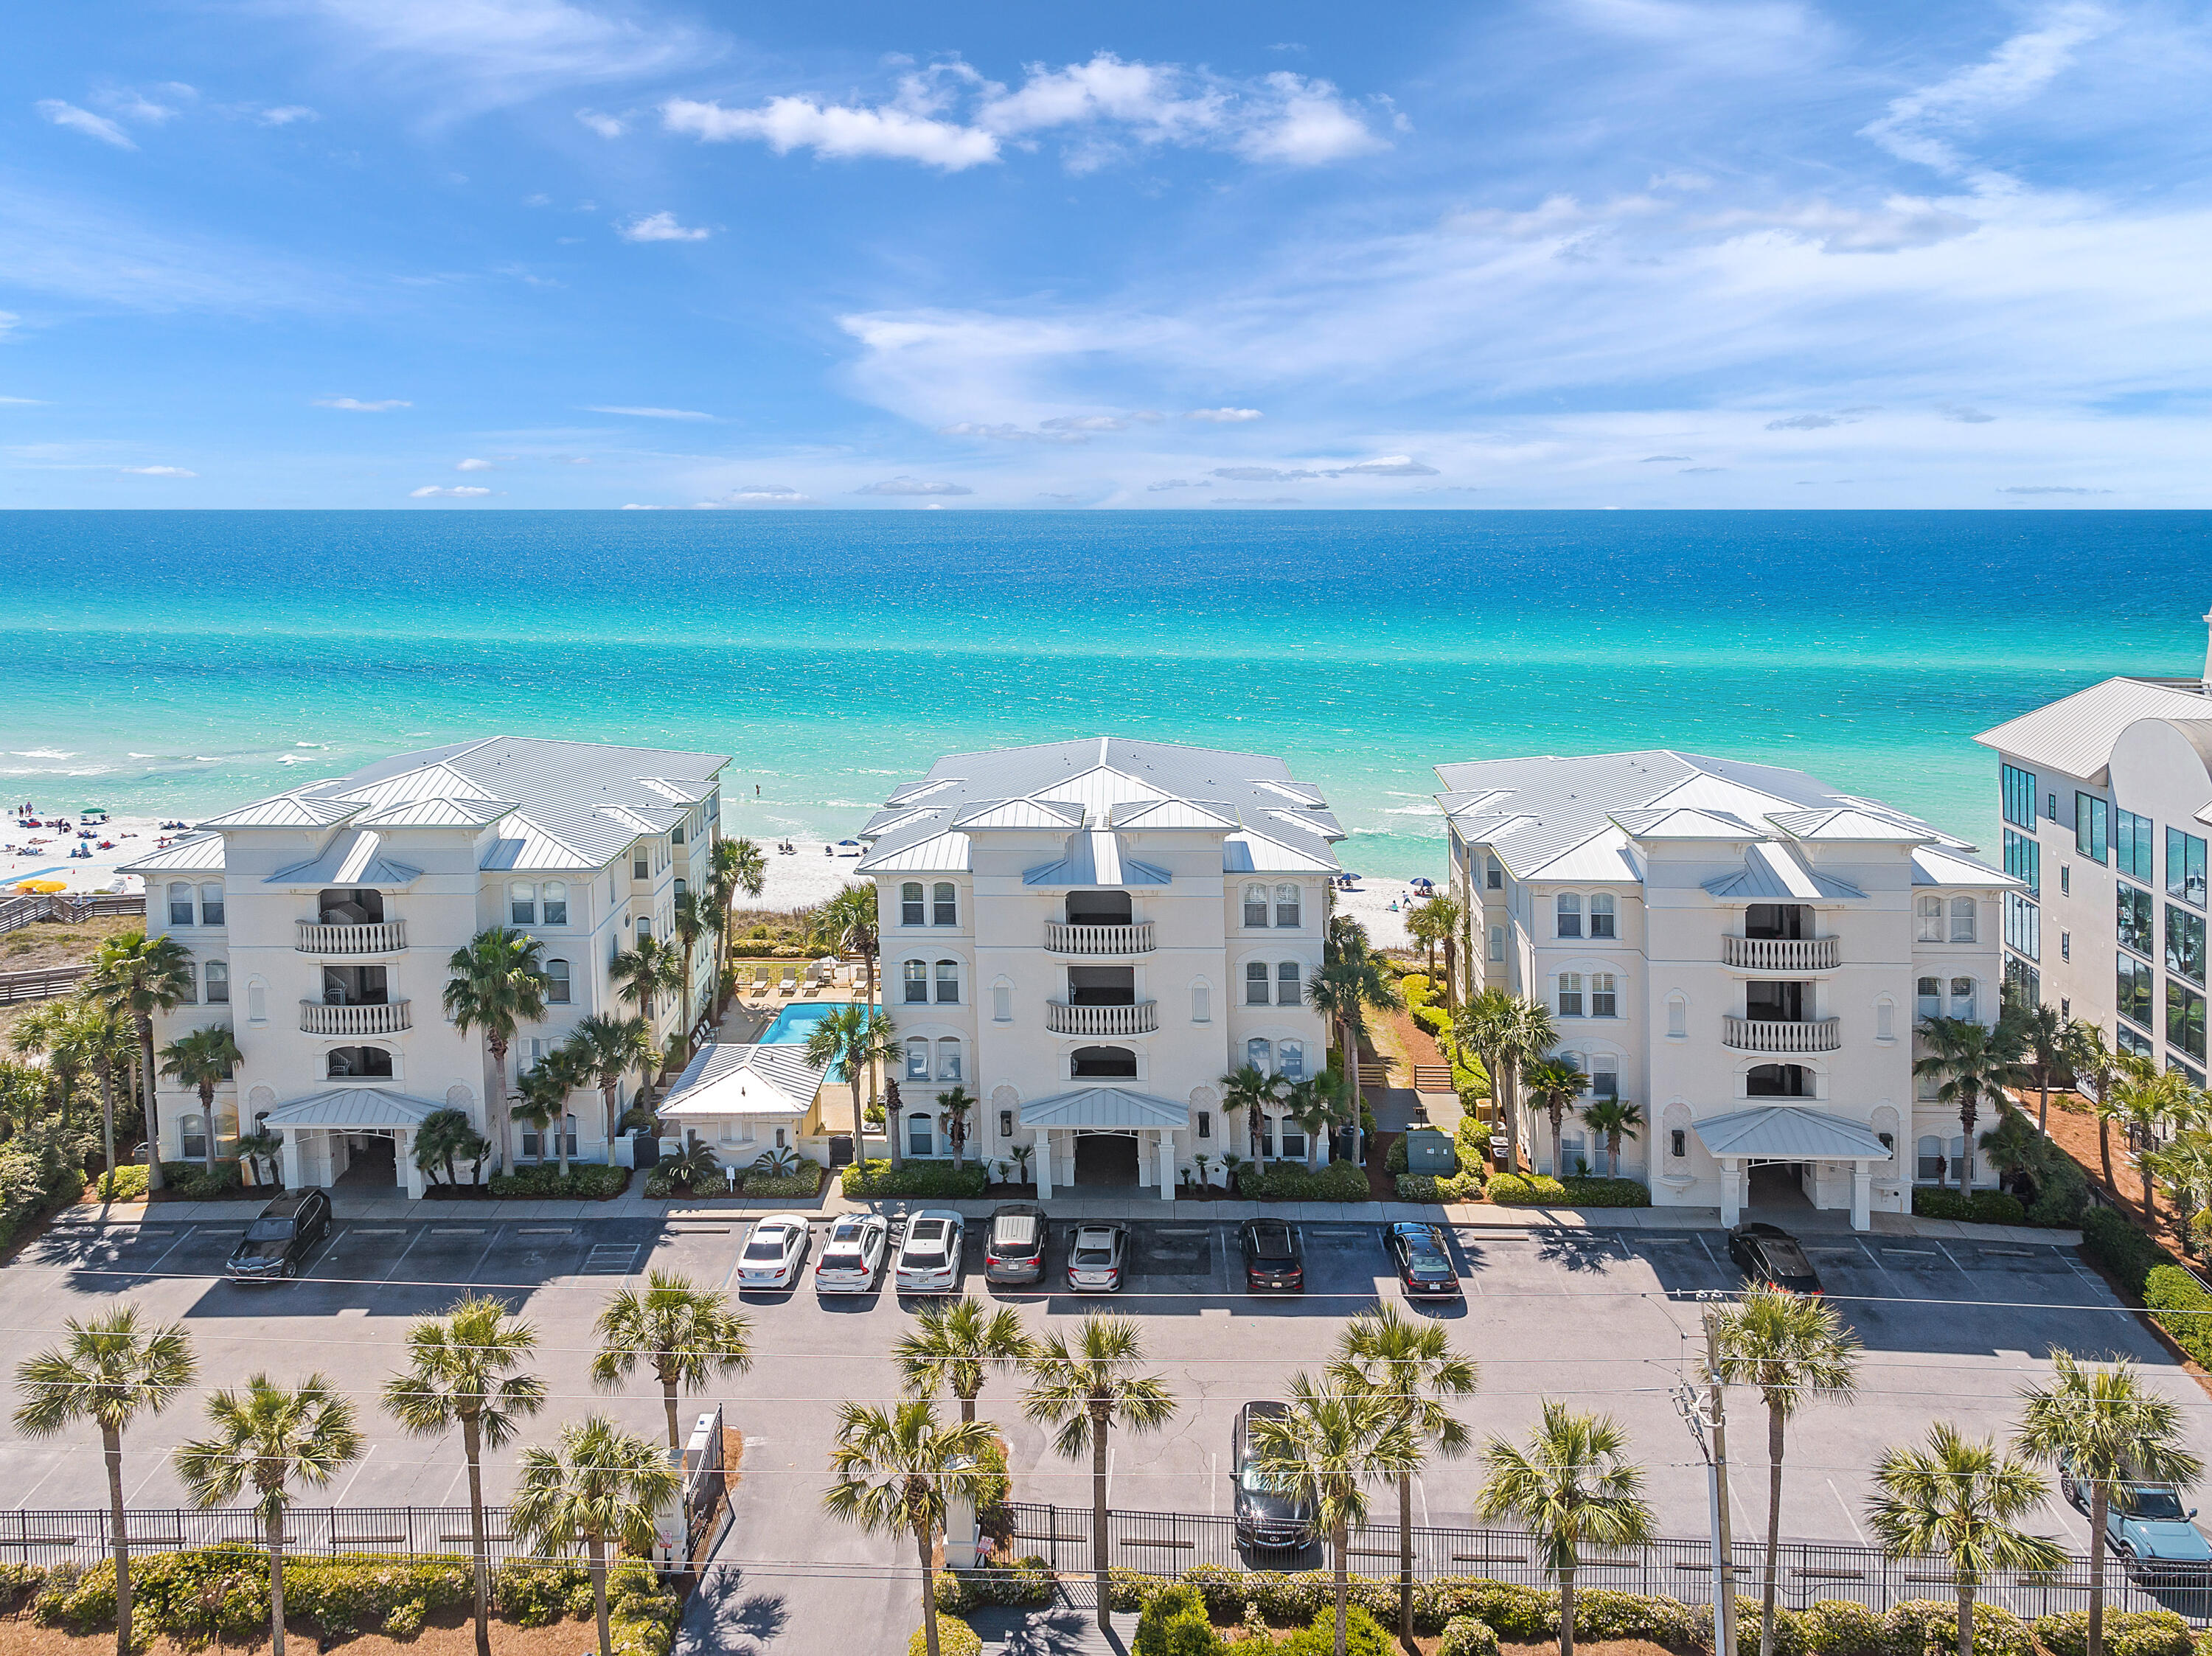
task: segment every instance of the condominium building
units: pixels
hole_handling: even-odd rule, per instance
[[[507,1085],[587,1016],[638,1014],[610,974],[610,961],[643,937],[669,937],[678,895],[705,886],[720,822],[719,755],[499,737],[407,754],[228,810],[130,868],[147,883],[149,933],[171,935],[192,955],[193,996],[155,1021],[157,1046],[213,1022],[230,1025],[243,1058],[206,1119],[197,1093],[164,1078],[157,1096],[162,1159],[198,1159],[211,1130],[226,1152],[245,1127],[281,1135],[287,1186],[375,1183],[423,1188],[411,1154],[415,1130],[433,1110],[457,1107],[496,1142],[504,1113],[485,1109],[489,1078],[482,1031],[458,1031],[441,1008],[451,956],[488,926],[510,926],[539,940],[549,986],[547,1018],[520,1031],[509,1052]],[[699,949],[688,995],[660,996],[650,1013],[655,1040],[664,1042],[709,1002],[713,951]],[[605,1160],[611,1132],[600,1093],[573,1094],[567,1125],[572,1156]],[[518,1125],[492,1160],[551,1158],[558,1147]]]
[[[1937,1016],[1992,1022],[1999,1010],[2001,902],[2020,883],[1970,855],[1974,847],[1876,801],[1849,795],[1794,770],[1655,750],[1582,757],[1512,759],[1437,766],[1449,836],[1451,893],[1467,916],[1457,958],[1468,993],[1495,985],[1550,1008],[1561,1051],[1589,1079],[1563,1135],[1564,1171],[1602,1170],[1605,1146],[1580,1123],[1579,1110],[1601,1096],[1636,1103],[1644,1125],[1622,1148],[1623,1173],[1648,1181],[1656,1205],[1716,1206],[1732,1225],[1747,1200],[1846,1209],[1861,1229],[1873,1211],[1907,1211],[1913,1182],[1990,1180],[1929,1079],[1913,1075],[1917,1022]],[[1541,1170],[1552,1171],[1548,1119],[1527,1113],[1520,1124]]]
[[[869,848],[859,868],[878,889],[885,1004],[900,1042],[901,1116],[889,1125],[911,1156],[944,1155],[947,1122],[935,1099],[957,1085],[981,1101],[969,1119],[969,1156],[1006,1163],[1024,1150],[1042,1196],[1072,1184],[1143,1185],[1171,1199],[1183,1168],[1231,1153],[1303,1159],[1314,1152],[1296,1121],[1269,1113],[1258,1124],[1224,1119],[1221,1077],[1247,1061],[1283,1077],[1304,1077],[1325,1064],[1326,1031],[1304,987],[1320,963],[1339,827],[1319,792],[1264,755],[1101,737],[943,758],[924,779],[897,789],[860,832]]]
[[[2020,883],[2006,901],[2005,970],[2028,999],[2055,1004],[2063,1014],[2102,1026],[2111,1044],[2182,1071],[2200,1088],[2207,1077],[2207,844],[2212,834],[2212,658],[2202,679],[2112,678],[1985,731],[1975,739],[1997,754],[2005,867]]]

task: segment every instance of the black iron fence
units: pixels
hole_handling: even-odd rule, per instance
[[[1248,1570],[1307,1570],[1329,1566],[1325,1541],[1296,1550],[1255,1549],[1239,1539],[1234,1518],[1219,1515],[1109,1511],[1109,1562],[1144,1574],[1170,1577],[1197,1564]],[[1846,1544],[1784,1543],[1778,1550],[1778,1598],[1788,1607],[1802,1609],[1820,1599],[1847,1599],[1881,1611],[1903,1600],[1954,1598],[1954,1576],[1941,1559],[1890,1559],[1879,1550]],[[1640,1548],[1587,1550],[1577,1573],[1577,1586],[1710,1604],[1712,1592],[1711,1544],[1704,1538],[1665,1538]],[[1416,1526],[1412,1532],[1413,1570],[1419,1580],[1466,1575],[1548,1589],[1555,1587],[1536,1543],[1524,1532]],[[1075,1574],[1092,1568],[1091,1508],[1013,1502],[1015,1553],[1042,1556],[1056,1569]],[[2027,1617],[2087,1607],[2089,1581],[2087,1558],[2075,1558],[2061,1571],[2048,1574],[1998,1573],[1977,1588],[1978,1598]],[[2108,1554],[2105,1571],[2108,1603],[2117,1609],[2170,1608],[2200,1623],[2212,1619],[2212,1577],[2197,1574],[2162,1580]],[[1401,1550],[1396,1526],[1368,1526],[1351,1533],[1346,1556],[1354,1574],[1395,1577]],[[1733,1556],[1738,1593],[1756,1598],[1765,1558],[1763,1543],[1738,1541]]]
[[[289,1515],[283,1543],[286,1554],[323,1556],[468,1555],[471,1546],[471,1513],[466,1507],[295,1507]],[[0,1562],[21,1562],[47,1567],[67,1562],[87,1566],[111,1556],[110,1513],[105,1509],[0,1512]],[[253,1508],[131,1510],[125,1513],[125,1540],[134,1555],[179,1551],[225,1544],[265,1547],[264,1522]],[[535,1555],[510,1534],[507,1508],[492,1507],[485,1511],[489,1550],[494,1563]]]

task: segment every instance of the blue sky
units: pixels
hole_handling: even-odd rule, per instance
[[[2208,482],[2212,21],[2202,6],[1572,0],[1397,7],[984,3],[752,7],[591,0],[87,0],[19,11],[0,76],[0,505],[23,507],[2204,507]]]

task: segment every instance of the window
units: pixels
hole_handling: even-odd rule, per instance
[[[1563,973],[1558,978],[1558,1008],[1560,1016],[1583,1016],[1583,978],[1582,974]]]
[[[1505,957],[1505,928],[1502,925],[1493,925],[1489,928],[1488,949],[1488,959],[1493,962],[1502,962]]]
[[[2203,993],[2169,979],[2166,987],[2166,1039],[2169,1046],[2181,1050],[2202,1062],[2206,1059],[2206,998]]]
[[[1494,858],[1486,858],[1486,888],[1491,890],[1502,890],[1504,883],[1502,865]]]
[[[225,903],[224,889],[221,883],[204,883],[199,888],[201,923],[210,927],[222,926],[225,923]]]
[[[2207,844],[2204,839],[2169,828],[2166,832],[2166,894],[2202,908],[2207,902]]]
[[[1304,1079],[1305,1075],[1303,1043],[1295,1040],[1285,1040],[1279,1044],[1279,1053],[1280,1072],[1285,1078],[1295,1081]]]
[[[993,986],[993,1014],[994,1021],[1003,1022],[1011,1022],[1012,1018],[1012,990],[1010,985],[1001,983]]]
[[[1615,974],[1608,973],[1592,974],[1590,983],[1591,994],[1590,1015],[1596,1017],[1617,1017],[1617,981]]]
[[[2008,992],[2021,1004],[2030,1006],[2041,1004],[2039,971],[2015,957],[2007,956],[2004,962],[2004,980]]]
[[[2135,953],[2148,957],[2154,955],[2153,907],[2149,892],[2123,883],[2118,883],[2116,893],[2116,936],[2120,944]]]
[[[1579,937],[1583,935],[1581,896],[1577,894],[1562,893],[1556,898],[1556,936],[1561,938]]]
[[[906,1041],[906,1079],[927,1081],[929,1074],[929,1043],[925,1038],[915,1037]]]
[[[2062,864],[2060,870],[2060,888],[2062,895],[2070,894],[2070,865]]]
[[[2123,955],[2118,956],[2116,975],[2116,1009],[2120,1016],[2148,1029],[2153,1027],[2154,970],[2149,964]]]
[[[927,966],[921,961],[908,961],[902,965],[903,1001],[908,1004],[927,1004],[928,997]]]
[[[641,845],[633,850],[633,879],[641,881],[649,879],[651,875],[650,854],[647,849]]]
[[[635,924],[636,936],[640,943],[650,940],[653,935],[652,926],[653,923],[650,916],[641,915],[636,918]]]
[[[1942,1013],[1941,980],[1935,976],[1918,978],[1916,986],[1916,1017],[1922,1021],[1940,1016]]]
[[[678,877],[672,882],[672,895],[679,899],[687,895],[687,884],[684,879]]]
[[[915,1113],[908,1117],[908,1155],[927,1157],[933,1155],[933,1137],[931,1120],[926,1113]]]
[[[227,963],[218,960],[210,960],[205,966],[205,998],[209,1004],[228,1004],[231,1001]]]
[[[2039,907],[2017,891],[2008,891],[2004,898],[2004,940],[2008,947],[2029,960],[2039,960]]]
[[[2165,910],[2165,961],[2167,970],[2202,986],[2205,981],[2206,919],[2169,904]]]
[[[671,845],[681,845],[685,843],[687,824],[690,819],[688,817],[674,825],[671,834]]]
[[[1208,1139],[1212,1137],[1212,1113],[1206,1111],[1200,1111],[1196,1113],[1196,1137],[1200,1139]]]
[[[1923,1103],[1938,1101],[1943,1078],[1933,1073],[1915,1073],[1915,1100]]]
[[[173,883],[168,888],[169,925],[173,927],[179,926],[189,927],[194,925],[195,919],[191,886],[185,883]]]
[[[1296,1122],[1286,1120],[1282,1125],[1281,1140],[1281,1156],[1286,1159],[1303,1160],[1306,1154],[1305,1135],[1303,1127]]]
[[[2046,795],[2045,816],[2055,823],[2058,818],[2057,799],[2058,796],[2055,791]]]
[[[2061,957],[2063,961],[2070,961],[2071,955],[2070,944],[2070,931],[2062,930],[2060,940]]]
[[[1972,896],[1960,895],[1950,899],[1949,941],[1954,943],[1975,942],[1977,931],[1976,901]]]
[[[958,923],[956,887],[951,882],[939,882],[933,885],[932,894],[932,925],[939,926],[957,926]]]
[[[2033,830],[2036,825],[2036,810],[2035,806],[2036,779],[2033,773],[2007,763],[2002,767],[2002,815],[2006,822]]]
[[[544,969],[547,980],[547,1002],[552,1004],[568,1004],[571,1003],[571,974],[569,962],[564,959],[552,959],[546,961]]]
[[[1592,1054],[1587,1067],[1589,1094],[1597,1098],[1616,1100],[1620,1097],[1619,1060],[1614,1055]]]
[[[901,889],[901,925],[921,926],[926,920],[923,886],[919,883],[904,883]]]
[[[1247,1040],[1246,1063],[1265,1073],[1272,1073],[1273,1061],[1272,1043],[1265,1039],[1255,1038]]]
[[[1954,977],[1950,980],[1950,1017],[1960,1020],[1972,1020],[1975,1016],[1975,981],[1970,977]]]
[[[2008,829],[2004,832],[2004,870],[2025,884],[2030,895],[2039,896],[2039,842],[2032,837]]]
[[[1302,925],[1302,899],[1300,889],[1295,883],[1279,883],[1274,889],[1274,925],[1279,928],[1299,928]]]
[[[1668,1034],[1670,1038],[1686,1038],[1686,998],[1678,993],[1669,996],[1667,1004],[1668,1018]]]
[[[1267,963],[1261,961],[1248,962],[1246,968],[1246,1003],[1248,1006],[1254,1005],[1264,1006],[1269,1004],[1269,991],[1270,974]]]
[[[537,888],[533,883],[522,882],[510,883],[508,892],[510,924],[515,925],[534,925],[537,921]]]
[[[188,1161],[201,1161],[207,1154],[205,1119],[197,1113],[181,1116],[179,1123],[180,1146],[183,1157]]]
[[[1210,986],[1204,983],[1194,983],[1191,988],[1191,1021],[1195,1023],[1210,1022]]]
[[[959,1000],[959,966],[957,961],[940,960],[935,963],[935,1000],[940,1004],[957,1004]]]
[[[2148,884],[2154,879],[2154,825],[2152,820],[2120,809],[2114,813],[2113,859],[2118,871]]]
[[[1687,1135],[1686,1129],[1670,1129],[1669,1135],[1669,1157],[1675,1160],[1686,1160],[1687,1152],[1686,1140]]]
[[[1589,909],[1589,936],[1593,938],[1615,938],[1615,898],[1610,894],[1595,894],[1590,897]]]
[[[939,1082],[959,1083],[963,1080],[961,1044],[957,1038],[943,1037],[937,1041],[937,1078]]]
[[[1242,901],[1243,925],[1248,928],[1264,928],[1268,925],[1269,909],[1268,888],[1263,884],[1247,884],[1243,889]]]
[[[1917,941],[1925,943],[1941,943],[1943,939],[1944,904],[1941,896],[1926,895],[1917,899]]]
[[[551,881],[545,883],[543,895],[543,920],[546,925],[565,925],[568,924],[568,888],[563,882]]]
[[[1922,1182],[1936,1182],[1943,1178],[1947,1164],[1942,1140],[1933,1134],[1918,1138],[1917,1149],[1916,1180]]]
[[[2077,852],[2100,864],[2107,863],[2110,853],[2110,804],[2101,798],[2076,792],[2075,822]]]
[[[2123,1024],[2116,1025],[2114,1034],[2116,1049],[2147,1058],[2154,1056],[2154,1049],[2149,1038]]]
[[[1277,966],[1277,1002],[1278,1005],[1294,1006],[1303,1004],[1301,965],[1295,961],[1282,961]]]

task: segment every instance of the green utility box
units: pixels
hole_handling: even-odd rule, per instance
[[[1410,1174],[1449,1176],[1456,1172],[1456,1153],[1451,1138],[1436,1128],[1414,1128],[1404,1135],[1407,1170]]]

